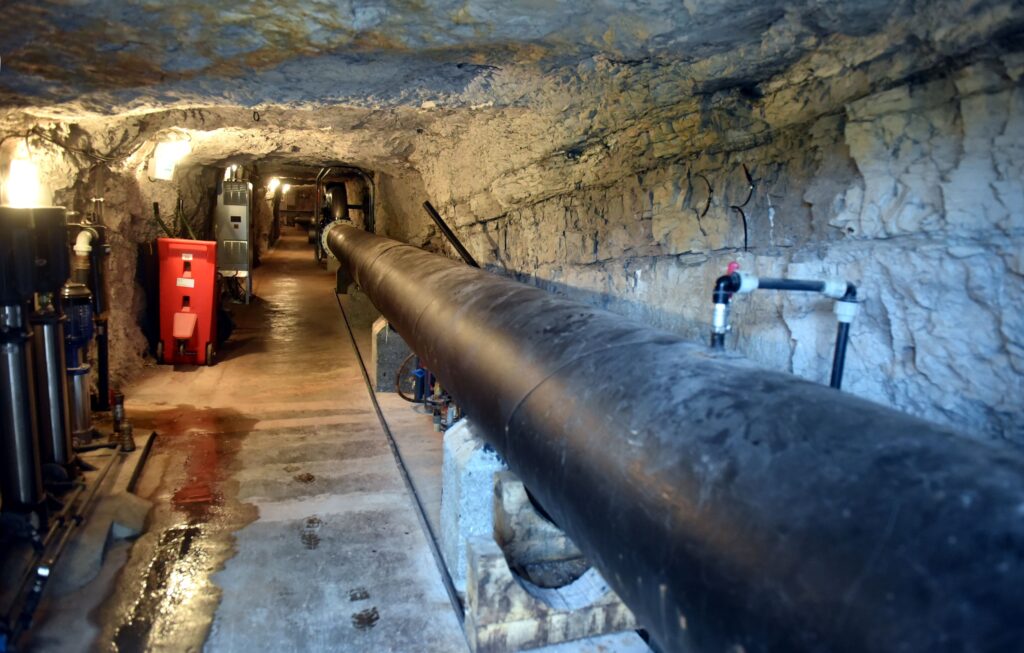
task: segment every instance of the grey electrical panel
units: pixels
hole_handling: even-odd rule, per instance
[[[225,278],[235,278],[242,282],[245,294],[245,302],[249,303],[252,293],[252,184],[244,181],[223,181],[221,191],[218,195],[214,218],[214,228],[215,238],[218,244],[217,261],[218,272]]]

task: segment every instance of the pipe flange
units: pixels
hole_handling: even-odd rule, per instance
[[[336,225],[348,222],[337,218],[326,225],[325,225],[320,234],[320,245],[326,255],[332,258],[336,258],[328,245],[328,236],[332,228]]]

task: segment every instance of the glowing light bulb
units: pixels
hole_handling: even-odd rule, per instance
[[[26,144],[20,143],[14,153],[14,158],[11,160],[5,184],[6,196],[6,204],[11,207],[22,208],[29,208],[47,205],[43,197],[43,189],[39,179],[38,167],[31,159]]]
[[[281,184],[280,179],[276,177],[270,179],[268,183],[268,189],[270,193],[274,193]]]
[[[291,187],[291,185],[286,183],[282,187],[282,194],[287,194]]]

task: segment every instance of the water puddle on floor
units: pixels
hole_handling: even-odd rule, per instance
[[[153,413],[135,413],[136,422],[159,433],[140,487],[146,487],[146,473],[163,476],[148,479],[153,489],[147,498],[155,502],[148,530],[135,544],[115,590],[100,612],[103,635],[97,640],[102,650],[127,652],[156,650],[199,651],[207,636],[221,593],[211,578],[234,553],[234,533],[257,518],[256,507],[236,501],[237,487],[231,478],[235,456],[255,421],[233,410],[203,409],[182,406]]]
[[[203,566],[205,556],[193,547],[195,540],[202,537],[202,529],[196,525],[167,529],[160,535],[156,556],[151,563],[140,599],[135,605],[127,621],[117,630],[113,645],[120,651],[142,651],[148,649],[149,638],[158,615],[173,611],[187,601]]]

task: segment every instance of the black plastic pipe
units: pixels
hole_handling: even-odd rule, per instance
[[[825,288],[825,282],[816,280],[788,279],[777,278],[759,278],[758,289],[770,289],[788,291],[817,292],[823,292]]]
[[[729,329],[729,306],[732,295],[740,291],[743,277],[736,273],[720,276],[716,281],[713,290],[714,313],[710,345],[712,349],[724,349],[726,333]],[[845,359],[849,336],[849,323],[856,311],[840,318],[834,350],[833,362],[830,380],[830,387],[840,390],[845,364]],[[828,287],[827,282],[819,280],[810,280],[756,277],[756,289],[825,293]],[[847,282],[845,286],[845,292],[839,301],[855,304],[857,300],[857,290],[855,285]]]
[[[100,411],[110,411],[109,362],[109,344],[108,321],[106,314],[95,318],[95,337],[97,345],[97,392],[95,410]]]
[[[456,250],[465,263],[475,268],[480,267],[476,260],[472,256],[436,210],[429,201],[425,201],[422,205],[435,224],[449,242]]]
[[[1024,517],[1024,454],[1007,446],[995,446],[868,401],[782,373],[757,369],[746,361],[605,312],[348,226],[329,227],[327,244],[349,274],[467,412],[475,430],[505,457],[508,464],[630,607],[663,651],[871,651],[875,652],[1011,650],[1024,639]]]
[[[713,303],[714,307],[712,331],[710,343],[710,348],[720,350],[724,349],[726,333],[730,330],[729,319],[729,306],[732,295],[740,290],[741,285],[740,276],[736,274],[730,274],[719,277],[716,281],[713,290]]]
[[[833,364],[830,379],[830,387],[837,389],[841,389],[842,377],[844,372],[845,358],[848,341],[850,324],[847,322],[838,322],[836,341],[834,349]]]
[[[99,242],[94,242],[91,253],[91,281],[94,305],[95,337],[97,348],[97,392],[95,408],[99,411],[110,411],[109,368],[109,340],[105,272],[105,260],[109,253],[109,246],[106,241],[106,229],[98,225]]]
[[[94,315],[100,315],[107,312],[107,301],[104,268],[105,259],[109,254],[110,248],[106,241],[106,226],[95,224],[88,224],[87,227],[95,230],[97,237],[93,239],[92,248],[89,254],[90,262],[89,279],[88,283],[93,295]]]
[[[830,379],[830,387],[838,390],[841,389],[851,323],[856,313],[857,291],[855,284],[848,283],[845,294],[836,304],[836,314],[838,319],[836,339],[834,349],[833,362]],[[853,309],[852,313],[847,314],[843,307],[849,307]]]

